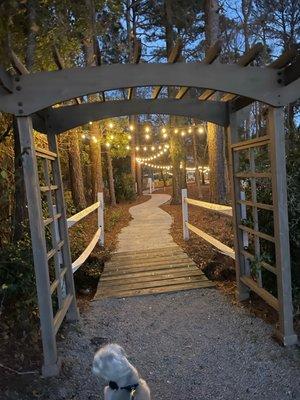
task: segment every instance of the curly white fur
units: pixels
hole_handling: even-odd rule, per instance
[[[109,344],[99,349],[94,356],[93,367],[93,373],[98,376],[99,376],[108,381],[116,382],[119,388],[131,385],[138,383],[139,385],[136,390],[134,397],[134,400],[151,400],[149,387],[145,381],[139,377],[138,371],[134,367],[128,360],[125,352],[123,348],[116,344]],[[104,400],[130,400],[130,393],[126,390],[113,390],[107,385],[104,390]]]

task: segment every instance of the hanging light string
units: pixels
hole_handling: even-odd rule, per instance
[[[151,156],[147,157],[137,157],[137,161],[144,162],[151,161],[155,159],[159,158],[166,154],[168,152],[169,146],[168,147],[166,146],[157,153]]]
[[[139,160],[141,159],[137,159],[137,162],[151,168],[158,169],[166,170],[170,170],[173,168],[172,165],[159,165],[151,163],[144,161]],[[207,166],[199,166],[198,169],[201,172],[206,173],[210,171],[210,168]],[[194,172],[196,171],[196,167],[187,167],[184,169],[188,172]],[[182,163],[180,166],[181,170],[183,167]]]

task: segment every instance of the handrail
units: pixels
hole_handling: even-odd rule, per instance
[[[202,201],[188,198],[185,198],[185,201],[189,204],[213,211],[222,215],[232,217],[232,207],[224,205],[216,204]]]
[[[91,253],[98,241],[100,237],[101,233],[101,228],[99,228],[88,245],[80,256],[72,263],[72,267],[73,273],[77,271],[77,269],[81,267],[81,266],[86,260]]]
[[[235,259],[235,251],[212,236],[204,232],[198,228],[188,222],[188,204],[200,207],[210,211],[215,212],[224,216],[228,217],[232,217],[232,207],[229,206],[210,203],[198,200],[191,199],[187,197],[187,189],[182,189],[182,207],[183,229],[183,236],[184,240],[189,240],[189,231],[193,232],[200,237],[205,240],[216,248],[223,254]]]
[[[77,223],[82,219],[88,215],[95,210],[99,208],[100,204],[98,200],[97,202],[88,207],[81,211],[76,214],[75,214],[67,219],[68,227],[69,228],[70,228]]]
[[[86,260],[91,253],[98,242],[100,246],[104,245],[104,208],[103,193],[98,193],[98,201],[90,206],[79,212],[67,219],[67,223],[68,229],[72,227],[81,220],[94,211],[98,210],[97,220],[97,224],[98,228],[92,239],[84,250],[78,258],[72,263],[72,267],[73,273],[77,271]],[[54,221],[55,226],[55,230],[56,242],[58,243],[60,242],[59,227],[59,223],[57,218]],[[60,264],[63,264],[62,256],[59,251],[59,258]],[[55,214],[57,214],[56,206],[52,206],[54,207]]]

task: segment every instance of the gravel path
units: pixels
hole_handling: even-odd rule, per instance
[[[55,400],[72,399],[76,400],[103,399],[103,384],[91,375],[91,364],[94,352],[100,344],[112,341],[119,343],[125,348],[133,362],[150,385],[153,399],[168,400],[212,399],[271,400],[300,399],[300,360],[299,349],[284,349],[271,339],[272,327],[267,325],[261,320],[249,315],[247,311],[231,304],[217,289],[205,289],[178,293],[122,299],[105,299],[93,302],[89,311],[83,316],[77,330],[70,329],[66,340],[60,344],[59,352],[65,356],[63,372],[60,378],[54,378],[48,381],[41,398]]]
[[[115,341],[124,347],[133,363],[147,381],[152,391],[152,398],[158,400],[194,400],[198,399],[213,400],[279,400],[300,399],[300,354],[299,347],[284,349],[272,340],[273,327],[250,315],[247,310],[231,304],[227,298],[216,289],[200,289],[183,292],[119,299],[103,299],[92,302],[90,308],[82,314],[80,322],[74,326],[66,327],[63,335],[67,338],[59,343],[59,353],[65,358],[61,376],[42,381],[39,377],[28,376],[23,378],[22,393],[10,394],[8,399],[78,400],[103,400],[103,390],[104,384],[91,375],[91,366],[94,352],[103,344]],[[126,234],[119,244],[126,246]]]

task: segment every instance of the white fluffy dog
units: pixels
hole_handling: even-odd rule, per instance
[[[97,351],[94,357],[93,366],[93,373],[96,375],[101,377],[109,382],[109,385],[104,388],[104,400],[128,400],[132,399],[137,400],[151,400],[149,387],[145,381],[139,377],[138,371],[134,367],[127,359],[124,349],[120,346],[116,344],[108,344]]]

